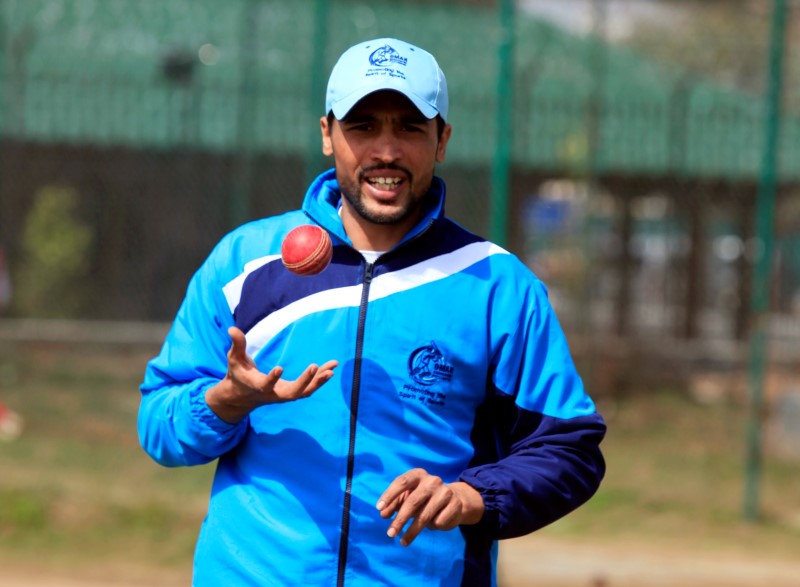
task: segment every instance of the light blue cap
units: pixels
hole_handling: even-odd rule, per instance
[[[403,41],[390,38],[382,38],[360,43],[344,52],[334,67],[328,82],[326,97],[326,113],[332,112],[337,119],[342,120],[354,105],[367,95],[380,90],[394,90],[406,96],[426,118],[431,119],[439,115],[446,121],[448,112],[448,95],[446,79],[435,58],[427,51]]]

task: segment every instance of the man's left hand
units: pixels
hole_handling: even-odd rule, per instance
[[[424,528],[435,530],[450,530],[460,525],[474,524],[480,521],[484,511],[483,499],[478,491],[465,482],[444,483],[441,478],[430,474],[422,468],[411,470],[395,479],[379,499],[377,506],[382,517],[387,519],[395,515],[386,534],[392,538],[399,535],[409,520],[413,520],[402,536],[400,542],[403,546],[408,546]]]

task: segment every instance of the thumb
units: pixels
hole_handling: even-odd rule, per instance
[[[244,333],[237,327],[233,326],[228,329],[228,333],[231,338],[232,343],[230,351],[230,355],[232,359],[236,359],[240,362],[249,363],[250,360],[246,353],[246,338]]]

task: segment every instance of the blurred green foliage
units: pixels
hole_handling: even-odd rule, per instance
[[[34,315],[50,318],[67,318],[76,316],[87,299],[82,295],[88,286],[87,281],[89,270],[89,251],[93,238],[92,228],[79,217],[80,194],[69,186],[47,185],[35,192],[33,204],[26,218],[21,241],[24,262],[18,267],[15,282],[14,308],[22,315]]]

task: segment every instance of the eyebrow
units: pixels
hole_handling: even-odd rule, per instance
[[[344,124],[356,124],[366,122],[370,122],[376,120],[376,117],[365,114],[356,115],[348,114],[340,122]]]
[[[357,114],[349,114],[339,122],[349,125],[377,121],[379,117],[366,113],[361,114],[355,113]],[[404,123],[419,124],[427,124],[428,120],[422,113],[408,111],[410,112],[399,115],[399,120]]]

